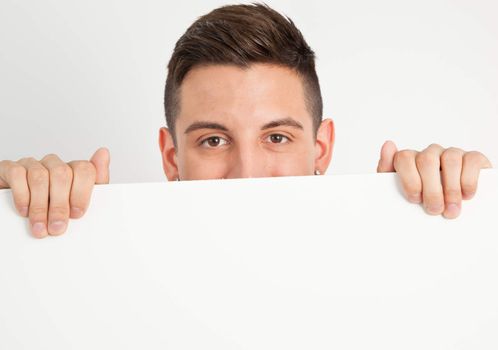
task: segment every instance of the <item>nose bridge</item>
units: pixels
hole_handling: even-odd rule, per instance
[[[266,176],[266,164],[263,152],[259,145],[246,141],[237,145],[235,152],[234,162],[232,164],[231,173],[231,177],[241,178],[260,177]]]

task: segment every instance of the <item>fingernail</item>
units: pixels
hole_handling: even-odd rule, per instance
[[[409,197],[409,201],[413,203],[416,203],[417,204],[421,202],[421,195],[419,194],[417,195],[410,195]]]
[[[51,234],[58,234],[63,233],[66,226],[66,223],[63,221],[54,221],[56,222],[51,222],[49,225],[49,230]]]
[[[443,208],[441,205],[431,205],[427,207],[428,212],[434,214],[438,214],[442,212]]]
[[[470,192],[468,193],[464,193],[463,198],[464,199],[471,199],[475,194],[475,192]]]
[[[447,205],[446,212],[446,216],[451,217],[453,218],[458,216],[460,212],[460,207],[455,203],[450,203]]]
[[[75,207],[71,207],[71,214],[69,214],[73,217],[79,217],[83,215],[83,210],[79,208]]]
[[[36,222],[38,223],[34,223],[32,227],[33,234],[37,236],[43,236],[47,234],[45,224],[41,222]]]
[[[24,217],[28,215],[28,207],[21,207],[19,211],[21,216],[25,216]]]

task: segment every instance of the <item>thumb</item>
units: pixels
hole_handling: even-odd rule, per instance
[[[386,141],[381,148],[381,152],[380,159],[378,163],[377,171],[378,173],[391,172],[395,172],[394,163],[394,156],[398,150],[394,142],[390,141]]]
[[[109,184],[109,171],[110,157],[110,153],[108,149],[103,147],[97,150],[91,158],[90,161],[96,168],[96,184]]]

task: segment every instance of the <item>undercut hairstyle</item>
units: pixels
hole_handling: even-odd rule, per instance
[[[209,65],[232,65],[245,69],[249,68],[254,63],[265,63],[274,64],[289,68],[296,72],[302,81],[306,106],[313,120],[313,130],[315,138],[322,119],[323,106],[319,82],[315,68],[315,54],[306,42],[302,34],[290,18],[279,13],[263,3],[246,4],[222,6],[199,18],[192,24],[176,43],[172,56],[168,64],[168,72],[165,89],[164,101],[166,120],[176,148],[175,122],[181,108],[180,91],[182,82],[189,71],[196,66]]]

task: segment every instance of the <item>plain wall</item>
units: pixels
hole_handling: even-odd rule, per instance
[[[0,13],[0,159],[17,159],[27,156],[40,158],[49,153],[57,153],[65,160],[88,159],[99,146],[107,146],[111,151],[111,183],[164,181],[157,138],[159,127],[164,126],[163,93],[167,64],[176,41],[196,18],[227,2],[217,1],[135,1],[1,0]],[[270,5],[293,19],[317,55],[317,68],[324,100],[324,116],[334,119],[336,127],[336,142],[329,174],[371,173],[376,171],[380,148],[385,140],[392,138],[400,147],[421,150],[432,143],[482,151],[498,168],[498,20],[498,1],[397,1],[393,0],[329,1],[266,1]]]

